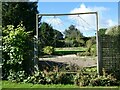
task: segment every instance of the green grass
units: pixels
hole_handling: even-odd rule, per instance
[[[109,87],[103,87],[103,86],[100,86],[99,87],[97,86],[97,87],[93,87],[91,86],[91,87],[90,86],[87,86],[87,87],[79,87],[79,86],[75,86],[75,85],[62,85],[62,84],[53,84],[52,86],[50,83],[49,85],[42,85],[42,84],[31,84],[31,83],[14,83],[9,81],[2,81],[2,88],[118,88],[117,86],[109,86]],[[120,87],[119,88],[120,88]]]
[[[38,84],[24,83],[15,83],[8,81],[2,81],[2,88],[80,88],[78,86],[72,85],[68,85],[70,84],[66,85],[58,84],[54,85],[56,84],[51,85],[51,84],[46,85]]]
[[[55,48],[55,54],[61,55],[74,54],[79,53],[77,52],[82,52],[86,51],[87,48],[81,47],[67,47],[65,48]]]
[[[68,47],[64,48],[55,48],[55,51],[84,51],[88,48],[80,47]]]

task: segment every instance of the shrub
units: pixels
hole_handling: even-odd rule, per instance
[[[92,70],[92,68],[90,69],[85,68],[87,69],[82,69],[81,72],[77,73],[74,78],[74,83],[79,86],[118,86],[119,85],[119,81],[113,76],[110,74],[105,73],[103,76],[99,76],[99,78],[96,72],[96,69],[93,68]]]
[[[27,82],[35,84],[73,84],[73,75],[65,73],[60,72],[62,73],[59,72],[49,72],[45,73],[45,72],[38,71],[37,73],[32,76],[30,76],[25,80],[23,81],[26,82]]]
[[[10,70],[9,73],[10,73],[8,77],[6,78],[9,80],[13,82],[23,82],[26,77],[27,79],[25,71],[21,71],[15,72],[12,70]]]
[[[96,44],[95,44],[91,46],[91,50],[90,51],[91,55],[96,56],[97,54]]]
[[[89,52],[81,52],[76,54],[79,56],[91,56],[91,53]]]
[[[92,78],[96,78],[97,76],[97,74],[93,69],[91,73],[91,70],[85,69],[83,69],[75,75],[74,80],[74,84],[80,86],[89,86],[90,84],[90,82]]]
[[[3,79],[6,79],[10,74],[10,77],[15,76],[11,74],[13,73],[13,74],[17,75],[15,74],[18,73],[20,71],[25,71],[25,73],[30,73],[32,68],[33,63],[32,62],[32,58],[31,60],[29,59],[32,55],[31,56],[32,52],[32,46],[29,45],[31,41],[31,40],[28,39],[30,38],[29,35],[30,32],[25,32],[25,29],[23,25],[21,24],[16,27],[18,28],[14,28],[14,26],[12,25],[8,25],[6,29],[4,27],[3,30],[3,63],[2,70],[3,68],[2,73]],[[12,72],[11,71],[12,69]]]
[[[43,48],[43,52],[46,54],[49,54],[50,55],[54,53],[54,47],[50,46],[47,46]]]
[[[118,83],[117,79],[110,75],[106,75],[108,76],[102,76],[95,78],[91,80],[90,85],[95,86],[116,86],[120,84]]]
[[[115,36],[120,36],[120,25],[116,26],[113,26],[107,29],[105,33],[106,35]]]
[[[80,52],[76,54],[79,56],[96,56],[97,55],[96,44],[94,44],[89,48],[87,48],[86,52]],[[88,51],[88,49],[89,49],[89,50]]]

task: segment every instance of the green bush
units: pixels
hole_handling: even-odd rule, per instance
[[[65,73],[60,72],[62,73],[58,72],[50,72],[48,73],[47,71],[47,73],[39,71],[40,72],[38,72],[32,76],[29,76],[25,81],[24,79],[25,84],[26,82],[30,83],[39,84],[73,84],[73,75]]]
[[[91,53],[89,52],[80,52],[76,54],[79,56],[91,56]]]
[[[54,53],[54,47],[50,46],[47,46],[43,48],[43,52],[46,54],[50,55]]]
[[[91,48],[90,52],[92,56],[96,56],[97,54],[96,44],[95,44],[91,46]]]
[[[17,73],[10,71],[11,73],[8,78],[9,78],[9,80],[17,82],[29,83],[38,84],[74,84],[80,86],[118,86],[119,84],[118,80],[111,75],[108,75],[106,74],[102,76],[98,77],[97,73],[97,69],[95,68],[82,68],[79,72],[75,73],[71,73],[59,72],[47,72],[46,70],[42,71],[39,71],[32,75],[27,77],[26,76],[24,72],[25,71],[18,71]]]
[[[27,79],[25,71],[21,71],[15,72],[12,70],[10,70],[9,73],[10,73],[8,77],[6,78],[9,80],[13,82],[23,82],[26,77]]]
[[[80,86],[89,86],[90,84],[91,79],[98,77],[97,76],[97,74],[95,70],[89,69],[91,70],[85,69],[83,69],[75,75],[74,80],[74,84]]]
[[[32,56],[32,46],[30,45],[31,43],[30,44],[31,40],[28,38],[30,38],[29,35],[30,32],[25,32],[25,29],[23,25],[21,24],[16,27],[18,28],[16,28],[12,25],[8,25],[7,28],[3,28],[3,53],[2,58],[3,56],[2,75],[3,79],[5,79],[10,76],[10,77],[15,76],[10,73],[16,74],[15,75],[17,74],[15,73],[18,73],[20,71],[25,71],[25,73],[31,73],[32,66],[33,64],[31,56]],[[12,69],[12,72],[11,71]]]
[[[107,29],[105,33],[106,35],[115,36],[120,36],[120,25],[116,26],[113,26]]]
[[[117,80],[117,79],[110,75],[106,75],[108,76],[102,76],[95,78],[91,80],[90,85],[95,86],[118,86],[119,84]]]
[[[86,51],[87,52],[78,52],[77,55],[80,56],[96,56],[97,55],[96,44],[93,44],[89,49],[88,51],[88,47]]]
[[[99,78],[96,71],[96,69],[92,68],[94,69],[90,68],[92,69],[89,69],[85,68],[87,69],[82,69],[81,72],[77,73],[74,78],[74,83],[79,86],[118,86],[119,84],[119,82],[113,75],[105,73],[103,76],[99,76]]]

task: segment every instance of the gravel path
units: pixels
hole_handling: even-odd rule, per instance
[[[97,64],[96,57],[88,56],[86,56],[82,57],[84,56],[80,57],[82,56],[77,56],[73,54],[72,55],[68,55],[58,56],[52,56],[49,58],[39,58],[39,60],[46,61],[50,61],[62,63],[71,64],[75,64],[81,67],[85,67],[96,66]]]

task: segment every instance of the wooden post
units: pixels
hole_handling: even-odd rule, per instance
[[[98,13],[96,11],[96,26],[97,30],[96,37],[96,41],[97,45],[96,43],[97,47],[97,71],[98,75],[101,75],[102,73],[102,63],[101,59],[102,61],[101,52],[101,42],[99,34],[98,36],[99,28],[99,24],[98,17]]]
[[[34,72],[35,72],[39,70],[38,67],[38,59],[39,61],[38,56],[38,14],[36,14],[36,32],[34,44]]]

